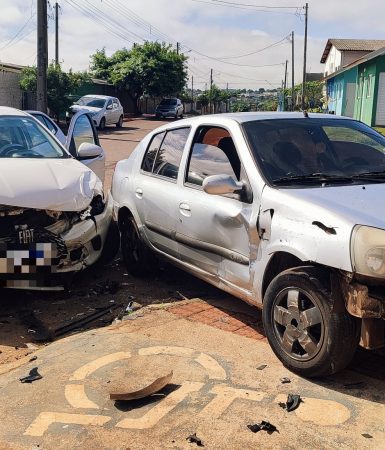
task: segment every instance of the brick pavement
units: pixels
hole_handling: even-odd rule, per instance
[[[192,321],[195,321],[243,336],[258,340],[266,340],[261,319],[261,313],[257,310],[255,317],[243,313],[226,310],[220,308],[209,304],[200,300],[179,303],[168,308],[169,312]]]

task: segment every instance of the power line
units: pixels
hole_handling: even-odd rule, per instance
[[[286,11],[282,10],[262,9],[257,9],[261,7],[253,7],[244,6],[241,4],[235,4],[215,3],[208,0],[190,0],[197,3],[202,3],[218,7],[226,7],[244,10],[251,11],[269,13],[282,14],[286,14],[298,16],[301,15],[299,11],[303,8],[302,7],[298,7],[295,12]]]
[[[231,5],[244,6],[256,8],[276,9],[298,9],[303,7],[301,6],[279,6],[263,5],[247,4],[235,2],[225,1],[227,0],[211,0],[214,2],[222,4]]]
[[[256,51],[236,56],[219,57],[217,58],[222,60],[231,59],[237,59],[249,56],[262,52],[267,49],[272,48],[281,44],[285,42],[283,41],[287,41],[289,34],[284,37],[284,38]]]

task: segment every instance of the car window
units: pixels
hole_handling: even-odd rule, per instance
[[[201,186],[204,180],[207,176],[223,174],[231,176],[235,179],[240,180],[241,164],[232,138],[227,130],[217,127],[202,127],[197,130],[190,155],[189,160],[186,178],[186,182]]]
[[[171,130],[167,132],[156,157],[153,169],[153,173],[159,175],[169,178],[176,179],[178,174],[180,163],[185,145],[191,128],[179,128],[181,129]]]
[[[92,125],[88,116],[84,114],[79,116],[76,121],[73,130],[70,146],[70,153],[74,156],[76,156],[80,146],[84,142],[93,144],[97,144],[94,133]]]
[[[144,171],[148,172],[152,172],[153,167],[156,156],[161,144],[163,139],[165,135],[165,132],[163,132],[158,134],[154,135],[148,147],[143,160],[142,162],[141,169]]]
[[[50,120],[43,116],[42,115],[43,121],[42,123],[54,134],[56,134],[57,130]]]
[[[280,183],[281,179],[321,173],[330,177],[349,177],[357,174],[376,171],[385,171],[385,138],[366,125],[357,121],[345,119],[315,118],[264,120],[246,122],[243,126],[253,154],[260,165],[261,170],[268,180],[274,184],[276,179]]]
[[[34,119],[25,117],[0,117],[0,157],[5,158],[9,157],[28,158],[62,158],[68,156],[62,149],[49,132],[45,129]]]
[[[82,97],[76,102],[74,103],[76,104],[86,106],[101,108],[103,108],[105,104],[106,100],[104,99],[95,98],[89,97]]]

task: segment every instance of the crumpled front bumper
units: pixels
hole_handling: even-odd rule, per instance
[[[52,253],[49,243],[37,243],[34,258],[34,268],[28,265],[31,256],[26,249],[25,264],[18,268],[16,273],[14,263],[9,264],[9,274],[6,267],[1,267],[1,277],[0,281],[2,287],[27,289],[56,289],[61,288],[71,278],[72,274],[92,265],[97,261],[101,254],[112,218],[113,206],[112,195],[108,194],[104,209],[101,213],[73,224],[70,229],[57,236],[57,241],[62,244],[61,252],[66,249],[65,256]],[[45,270],[40,270],[38,258],[42,261]],[[3,254],[0,262],[7,264]],[[21,265],[25,261],[21,260]]]

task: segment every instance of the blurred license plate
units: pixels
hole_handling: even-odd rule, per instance
[[[51,243],[31,243],[27,245],[14,246],[17,248],[10,248],[6,245],[0,243],[0,274],[28,274],[49,273],[53,273],[56,271],[57,261],[57,249],[55,244]]]

